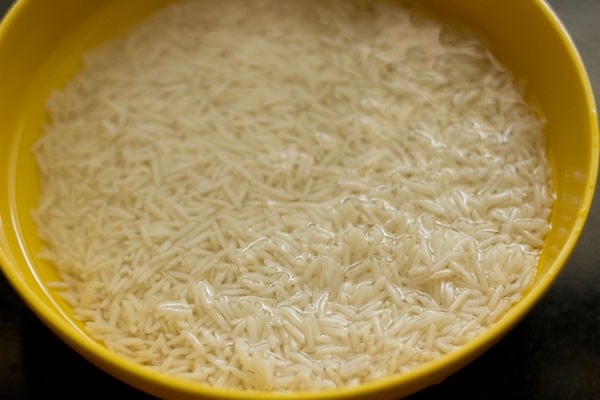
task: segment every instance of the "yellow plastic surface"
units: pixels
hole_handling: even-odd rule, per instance
[[[38,174],[30,147],[41,133],[46,117],[44,103],[49,93],[64,84],[80,65],[82,52],[121,32],[129,26],[149,15],[170,0],[51,0],[22,0],[17,2],[0,27],[0,263],[7,278],[37,315],[65,341],[90,361],[117,377],[136,387],[163,398],[199,398],[270,399],[398,398],[440,381],[472,360],[492,345],[519,321],[548,288],[559,272],[576,243],[588,213],[595,187],[598,164],[598,133],[597,116],[590,84],[581,61],[570,39],[548,6],[542,0],[423,0],[435,8],[474,27],[483,34],[496,54],[525,84],[527,97],[547,118],[547,149],[553,170],[553,185],[558,197],[552,215],[552,230],[548,235],[535,283],[522,300],[496,325],[461,349],[405,374],[383,379],[354,388],[318,392],[280,393],[229,391],[160,374],[114,354],[86,335],[81,324],[74,320],[71,308],[52,291],[44,286],[44,282],[55,279],[56,275],[51,266],[36,259],[35,255],[41,248],[30,212],[37,204]]]

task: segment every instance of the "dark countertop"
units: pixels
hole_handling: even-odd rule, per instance
[[[423,400],[444,398],[491,399],[556,399],[600,399],[600,249],[595,238],[600,237],[600,197],[591,208],[591,215],[575,250],[560,276],[546,295],[518,326],[494,347],[475,361],[442,383],[412,396],[411,400]],[[88,362],[64,344],[42,324],[22,302],[0,273],[0,399],[86,398],[91,395],[100,398],[150,399],[150,397],[109,376]],[[600,98],[600,0],[548,0],[570,32],[585,62],[596,93],[596,99]],[[13,1],[0,0],[0,16]]]

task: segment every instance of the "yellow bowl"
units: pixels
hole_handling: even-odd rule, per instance
[[[546,117],[547,150],[553,170],[553,184],[557,197],[552,216],[552,229],[547,238],[534,284],[522,299],[492,328],[460,349],[403,375],[393,376],[353,388],[301,393],[274,393],[225,390],[187,381],[156,372],[112,353],[85,333],[82,324],[74,319],[72,309],[43,283],[57,277],[51,266],[35,258],[41,247],[31,215],[38,198],[38,172],[30,149],[47,117],[44,108],[45,99],[52,90],[63,85],[78,68],[82,52],[111,37],[165,5],[170,0],[62,0],[44,1],[22,0],[17,2],[0,26],[0,169],[0,262],[8,279],[32,309],[61,338],[94,364],[135,387],[164,398],[191,398],[274,399],[395,398],[406,395],[440,381],[472,360],[496,342],[527,313],[555,279],[576,243],[588,213],[594,191],[598,165],[598,126],[592,91],[581,60],[563,27],[546,4],[540,0],[426,0],[432,7],[475,28],[486,38],[498,58],[525,82],[526,96]]]

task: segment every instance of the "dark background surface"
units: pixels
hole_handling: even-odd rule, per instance
[[[563,271],[548,293],[518,326],[493,348],[468,366],[439,384],[410,397],[411,400],[448,399],[600,399],[600,252],[596,238],[600,236],[600,197],[594,202],[589,220],[577,247]],[[0,399],[103,398],[152,399],[146,395],[109,376],[88,362],[64,344],[37,319],[0,274]],[[600,0],[548,0],[570,32],[585,62],[596,93],[596,98],[600,98]],[[0,0],[0,16],[8,9],[12,1]]]

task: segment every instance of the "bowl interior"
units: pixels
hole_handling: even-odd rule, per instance
[[[171,0],[108,0],[98,1],[58,0],[47,2],[22,0],[18,2],[0,28],[0,75],[3,79],[0,95],[0,222],[0,261],[5,274],[32,309],[61,337],[90,360],[123,380],[162,397],[202,393],[206,396],[228,395],[242,398],[245,394],[210,389],[159,375],[110,353],[86,335],[81,324],[73,318],[70,306],[43,284],[57,279],[54,268],[35,257],[42,247],[30,211],[37,206],[39,176],[31,148],[48,119],[44,108],[45,100],[51,91],[64,85],[80,66],[82,52],[121,32],[166,4]],[[511,69],[517,78],[523,80],[527,98],[546,119],[547,151],[552,167],[553,186],[557,196],[551,219],[552,229],[548,235],[535,282],[521,301],[492,329],[456,353],[426,365],[412,373],[351,389],[321,394],[331,398],[341,396],[355,397],[408,394],[442,379],[482,352],[518,321],[543,293],[558,273],[575,244],[588,212],[595,185],[598,160],[598,130],[591,88],[580,60],[569,39],[546,5],[542,1],[526,0],[461,1],[427,0],[435,9],[464,21],[482,33],[499,59]],[[272,397],[264,393],[253,398]]]

